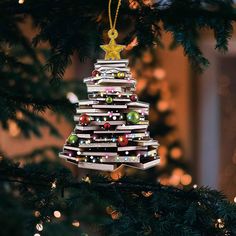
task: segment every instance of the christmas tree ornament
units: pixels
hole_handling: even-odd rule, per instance
[[[119,136],[117,140],[118,144],[123,147],[123,146],[127,146],[128,144],[128,139],[124,136]]]
[[[60,157],[65,159],[69,162],[75,164],[80,168],[108,171],[115,171],[123,165],[145,170],[159,164],[160,160],[157,154],[158,142],[150,138],[148,130],[148,123],[149,104],[138,101],[133,102],[130,98],[134,95],[136,81],[133,79],[128,66],[128,60],[98,60],[95,64],[95,69],[101,72],[102,77],[90,77],[83,79],[87,86],[88,100],[79,100],[78,106],[76,110],[75,121],[79,121],[74,130],[76,134],[72,133],[72,138],[69,137],[68,141],[64,146],[63,152],[60,153]],[[122,82],[117,83],[114,72],[125,71],[126,75]],[[109,96],[112,97],[112,103],[106,101]],[[100,94],[107,94],[108,97],[102,96]]]
[[[115,73],[115,78],[120,79],[124,79],[125,77],[125,73],[123,72],[119,72]]]
[[[113,98],[109,96],[110,97],[107,97],[105,101],[106,101],[107,104],[111,104],[113,102]]]
[[[112,125],[108,122],[106,122],[107,123],[104,123],[103,127],[105,128],[103,129],[109,130],[111,126]]]
[[[132,94],[130,97],[130,99],[132,102],[136,102],[138,99],[136,94]]]
[[[136,124],[140,121],[140,114],[138,112],[134,111],[130,111],[127,115],[127,120],[129,123]]]
[[[79,122],[80,124],[85,126],[89,124],[90,122],[90,116],[89,116],[85,113],[81,115],[79,119]]]
[[[92,72],[92,76],[95,77],[100,75],[100,72],[96,70],[93,70]]]
[[[100,46],[106,51],[105,60],[97,60],[94,66],[95,70],[92,74],[94,76],[83,79],[87,86],[88,100],[79,100],[74,120],[80,124],[76,124],[74,131],[77,134],[72,133],[59,156],[76,165],[81,168],[108,171],[112,171],[118,174],[125,164],[127,166],[144,170],[155,166],[161,162],[157,154],[158,142],[150,138],[149,132],[147,132],[149,121],[148,122],[149,104],[137,101],[137,97],[135,93],[134,95],[136,82],[132,76],[128,64],[128,60],[120,59],[120,51],[124,48],[115,43],[115,38],[119,35],[115,28],[118,13],[121,1],[119,0],[114,21],[112,24],[110,9],[111,5],[111,0],[109,2],[109,11],[110,29],[107,36],[111,39],[109,45]],[[117,219],[121,216],[119,212],[114,212],[112,218]],[[115,46],[112,49],[111,45]]]
[[[105,60],[111,60],[120,59],[120,52],[126,47],[123,45],[118,45],[115,40],[118,36],[118,31],[115,29],[118,15],[119,9],[121,4],[121,0],[118,0],[118,3],[115,15],[114,22],[112,22],[111,9],[111,1],[113,0],[109,0],[108,12],[109,16],[110,29],[108,32],[108,37],[110,38],[110,42],[108,44],[99,46],[105,51]]]
[[[71,134],[68,139],[69,140],[67,140],[69,144],[76,144],[77,143],[79,139],[77,135],[75,134]],[[70,153],[70,150],[67,152]]]

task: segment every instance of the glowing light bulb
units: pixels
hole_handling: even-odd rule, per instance
[[[79,227],[80,226],[80,222],[79,221],[75,221],[71,224],[75,227]]]
[[[54,217],[56,218],[60,218],[61,216],[61,215],[60,211],[54,211]]]
[[[36,224],[36,229],[39,231],[43,231],[43,225],[41,223],[37,223],[39,224]]]
[[[56,182],[57,181],[54,181],[51,186],[52,189],[55,189],[57,187]]]

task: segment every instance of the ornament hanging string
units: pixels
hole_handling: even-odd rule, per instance
[[[112,21],[111,6],[111,4],[112,0],[109,0],[108,10],[109,20],[110,25],[110,29],[108,33],[108,34],[112,34],[110,35],[115,37],[114,38],[118,37],[116,36],[116,32],[117,32],[115,28],[116,28],[117,19],[118,17],[119,9],[121,5],[121,0],[118,0],[118,2],[115,14],[114,21],[113,23]]]
[[[110,38],[110,42],[108,44],[99,46],[105,51],[105,60],[120,60],[120,52],[126,47],[123,45],[116,44],[116,42],[115,40],[118,36],[118,32],[116,29],[116,25],[119,11],[121,4],[121,0],[118,0],[117,6],[114,17],[114,22],[113,22],[111,10],[111,6],[112,0],[109,0],[108,8],[108,12],[109,18],[110,28],[108,32],[108,37]]]

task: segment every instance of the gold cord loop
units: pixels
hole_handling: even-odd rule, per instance
[[[116,24],[119,11],[120,6],[121,4],[121,0],[118,0],[118,2],[115,15],[113,24],[112,22],[111,9],[111,4],[112,0],[109,0],[108,10],[109,20],[110,25],[110,29],[114,29],[116,28]]]
[[[99,46],[105,51],[105,60],[120,60],[120,52],[126,47],[123,45],[116,44],[116,43],[115,39],[118,37],[118,33],[116,29],[117,17],[118,17],[119,9],[121,4],[121,0],[118,0],[118,2],[114,19],[114,22],[112,22],[111,9],[111,4],[112,0],[109,0],[108,9],[109,21],[110,25],[110,29],[108,32],[108,37],[110,38],[110,42],[107,44]]]

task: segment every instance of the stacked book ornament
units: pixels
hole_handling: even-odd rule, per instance
[[[80,168],[108,171],[113,171],[121,165],[124,165],[144,170],[159,164],[159,158],[157,154],[158,142],[150,138],[148,130],[149,123],[148,118],[149,104],[143,102],[139,102],[135,92],[135,86],[136,82],[132,77],[128,65],[128,60],[98,60],[91,77],[83,79],[87,86],[88,96],[88,100],[80,100],[76,112],[74,119],[76,123],[75,129],[68,138],[63,149],[59,156],[75,164]]]

